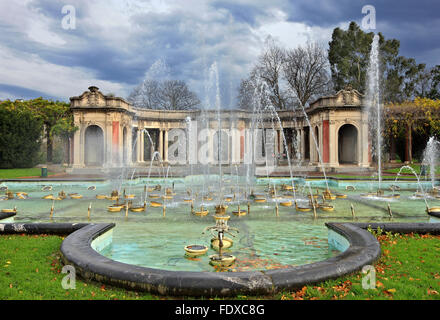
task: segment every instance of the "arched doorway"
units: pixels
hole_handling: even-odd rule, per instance
[[[104,161],[104,145],[103,132],[100,126],[92,125],[86,128],[85,135],[85,164],[89,166],[101,166]]]
[[[338,154],[339,164],[358,164],[358,133],[357,129],[354,125],[348,124],[344,124],[346,125],[341,126],[338,132]]]

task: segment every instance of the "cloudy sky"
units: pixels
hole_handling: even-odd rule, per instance
[[[164,77],[185,80],[192,90],[203,100],[207,86],[213,85],[209,78],[209,70],[217,70],[221,95],[221,104],[225,107],[235,103],[236,89],[241,78],[245,78],[263,47],[265,39],[270,36],[287,48],[292,48],[310,41],[317,41],[327,48],[334,27],[346,28],[350,21],[356,21],[360,26],[364,15],[361,7],[372,4],[376,10],[376,32],[382,32],[386,39],[393,38],[400,40],[401,46],[400,54],[432,66],[440,63],[440,4],[430,0],[379,0],[375,1],[333,0],[221,0],[15,0],[0,0],[0,99],[33,98],[41,96],[46,98],[68,101],[69,97],[79,95],[91,85],[97,85],[103,93],[112,93],[125,98],[135,86],[146,77]],[[66,18],[75,13],[75,24],[73,29],[73,21]],[[67,11],[61,10],[68,4]]]

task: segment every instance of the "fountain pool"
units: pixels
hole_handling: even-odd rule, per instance
[[[221,193],[211,190],[211,198],[207,198],[202,186],[197,184],[200,179],[188,177],[163,179],[155,178],[126,180],[122,188],[131,192],[133,205],[146,203],[145,211],[131,212],[124,209],[119,212],[109,212],[107,207],[116,201],[96,199],[96,195],[110,195],[114,187],[110,181],[90,182],[14,182],[4,183],[14,195],[14,199],[0,201],[0,209],[17,207],[14,223],[57,222],[69,222],[116,223],[112,233],[112,241],[98,252],[110,259],[139,266],[174,271],[224,271],[210,265],[208,256],[217,252],[210,245],[211,236],[202,233],[205,228],[215,223],[213,215]],[[317,196],[317,202],[331,203],[335,210],[330,212],[316,208],[316,219],[313,212],[296,211],[295,206],[287,207],[280,206],[275,213],[276,204],[285,201],[293,201],[293,192],[283,190],[283,186],[292,184],[290,178],[256,178],[254,194],[266,198],[266,202],[259,203],[245,192],[245,180],[238,183],[235,176],[224,176],[224,197],[229,197],[227,213],[230,217],[228,224],[240,231],[234,238],[233,247],[223,250],[237,257],[235,264],[226,270],[233,271],[266,270],[301,265],[324,260],[339,253],[328,242],[328,231],[325,222],[429,222],[429,217],[426,213],[425,199],[415,192],[421,187],[416,181],[382,181],[382,189],[390,188],[389,194],[396,193],[390,190],[397,184],[399,197],[377,197],[372,190],[377,190],[376,182],[362,181],[310,180],[296,178],[295,199],[300,206],[308,206],[310,190],[315,194],[322,195],[328,184],[333,194],[343,194],[348,197],[324,200]],[[208,254],[197,257],[185,257],[184,246],[196,244],[209,247]],[[191,214],[191,205],[196,209],[202,206],[210,212],[207,216],[202,217]],[[440,206],[440,198],[426,193],[426,200],[430,206]],[[239,205],[246,210],[249,202],[250,210],[245,216],[236,216],[232,213]],[[60,191],[66,192],[67,198],[63,200],[49,200],[42,197],[53,194],[55,198]],[[161,186],[161,191],[145,192],[146,186]],[[151,200],[163,204],[160,208],[150,207]],[[276,199],[269,191],[268,185],[276,187]],[[53,186],[51,191],[42,191],[44,185]],[[430,182],[422,182],[423,188],[430,189]],[[16,194],[21,192],[27,195],[25,199],[19,198]],[[78,199],[70,198],[72,194],[83,195]],[[150,199],[152,193],[159,195],[159,199]],[[184,202],[190,195],[193,199],[192,203]],[[165,192],[174,186],[173,192]],[[120,204],[128,201],[120,198]],[[53,215],[49,214],[53,205]],[[167,193],[172,196],[164,198]]]

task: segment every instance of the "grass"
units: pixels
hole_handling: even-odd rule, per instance
[[[108,289],[105,285],[86,283],[77,278],[76,281],[76,289],[63,289],[62,284],[62,280],[67,274],[61,273],[62,267],[59,249],[63,238],[58,236],[36,235],[2,235],[0,238],[0,299],[3,300],[9,299],[14,300],[53,300],[62,299],[75,300],[77,299],[82,300],[95,299],[99,300],[120,299],[156,299],[158,298],[148,294],[139,294],[135,292],[117,288]]]
[[[414,169],[415,172],[419,175],[421,171],[421,164],[410,164],[407,166],[409,166]],[[387,169],[382,172],[387,173],[397,174],[399,172],[400,168],[399,166],[399,168]],[[408,169],[404,168],[401,173],[404,174],[411,174],[412,176],[412,172]],[[435,169],[435,175],[440,174],[440,166],[436,166]],[[427,166],[426,171],[427,169],[427,174],[429,174],[429,166]]]
[[[376,289],[362,289],[362,282],[363,273],[359,273],[313,285],[304,287],[300,290],[277,293],[273,295],[253,297],[249,296],[238,296],[233,299],[315,300],[322,299],[326,300],[339,299],[373,299],[402,299],[417,300],[440,299],[440,272],[439,268],[440,250],[440,236],[422,235],[413,234],[409,235],[394,235],[389,233],[377,235],[382,247],[382,256],[375,265],[376,275]],[[76,299],[80,300],[143,299],[173,299],[173,297],[165,297],[111,287],[96,283],[87,283],[77,278],[75,290],[67,290],[62,288],[61,281],[66,274],[61,273],[62,266],[59,249],[63,238],[58,236],[36,235],[1,235],[0,240],[0,299],[27,300],[35,300]]]
[[[330,300],[423,300],[440,299],[440,272],[439,268],[440,250],[440,237],[438,236],[412,234],[408,235],[394,235],[390,233],[376,235],[381,244],[382,255],[375,265],[376,277],[376,287],[372,289],[362,289],[362,280],[365,274],[359,273],[334,280],[326,281],[317,285],[307,286],[295,292],[285,292],[281,294],[281,299],[286,300],[290,299],[297,300],[316,300],[321,299]]]
[[[24,177],[32,177],[36,176],[40,177],[41,175],[41,168],[18,168],[14,169],[0,169],[0,179],[14,179]],[[53,173],[48,172],[48,175],[51,175]]]

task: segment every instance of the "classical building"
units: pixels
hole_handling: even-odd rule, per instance
[[[321,165],[334,170],[345,168],[369,168],[371,164],[370,145],[368,134],[368,115],[362,103],[362,96],[358,91],[349,89],[340,91],[333,95],[319,98],[303,111],[285,111],[256,113],[246,110],[184,110],[174,111],[139,109],[134,107],[122,98],[102,94],[97,87],[92,86],[80,96],[70,98],[75,124],[79,129],[75,132],[71,146],[71,164],[74,169],[88,168],[105,169],[125,166],[138,167],[146,167],[152,159],[174,165],[202,164],[213,163],[232,164],[255,163],[263,167],[267,161],[278,167],[285,167],[288,159],[298,167],[303,167],[308,170],[319,169]]]

